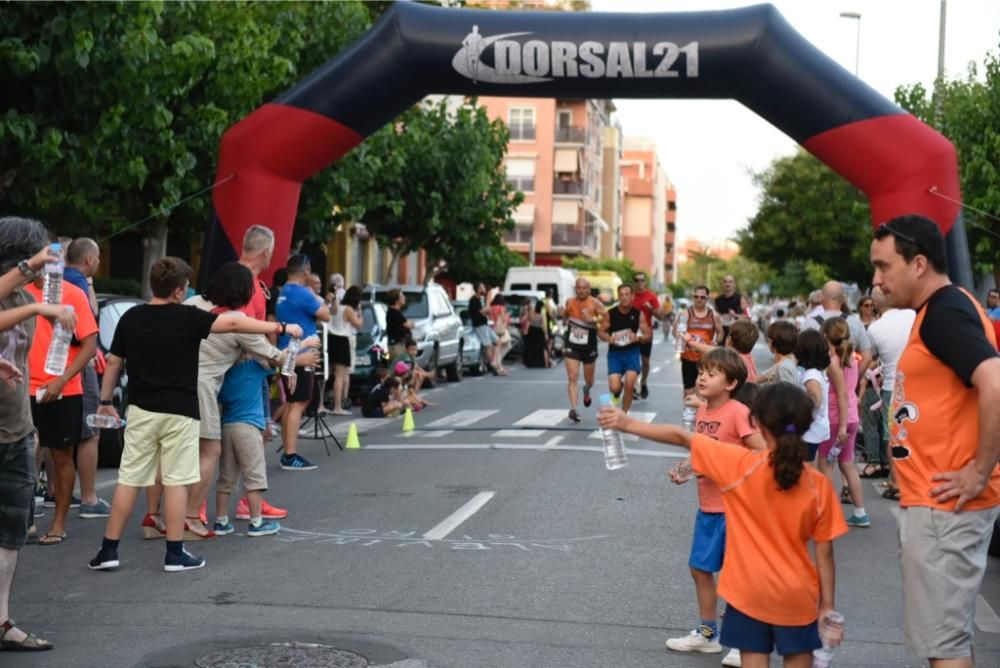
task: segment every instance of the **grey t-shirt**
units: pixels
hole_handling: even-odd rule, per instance
[[[819,316],[824,320],[836,317],[840,317],[845,318],[849,326],[851,334],[851,341],[856,351],[862,353],[871,350],[871,340],[864,325],[858,316],[854,314],[844,316],[841,311],[831,311],[829,310],[824,312]],[[814,317],[810,316],[805,319],[802,329],[808,329],[821,330],[821,323]]]
[[[30,343],[34,336],[35,318],[31,317],[11,328],[0,332],[0,355],[15,365],[23,373],[23,379],[12,388],[6,382],[0,382],[0,444],[17,442],[29,435],[34,431],[29,399],[29,371],[27,365],[27,356]],[[33,303],[34,299],[25,290],[17,290],[5,299],[0,300],[0,310],[7,310]]]
[[[787,382],[795,384],[799,384],[799,374],[797,365],[794,357],[789,356],[766,370],[758,374],[755,381],[757,384],[766,383]]]

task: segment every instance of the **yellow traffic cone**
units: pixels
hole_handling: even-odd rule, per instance
[[[361,447],[356,424],[352,422],[349,428],[345,449],[361,449]]]
[[[405,411],[402,427],[402,432],[406,433],[414,431],[415,427],[413,416],[411,408],[407,407]]]

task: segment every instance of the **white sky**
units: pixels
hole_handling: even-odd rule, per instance
[[[734,235],[757,210],[758,194],[747,171],[764,169],[773,158],[794,152],[794,142],[773,126],[735,101],[651,100],[615,100],[625,136],[648,136],[656,139],[660,160],[678,191],[678,235],[682,240],[691,237],[707,243],[718,243]],[[921,82],[929,88],[936,77],[940,0],[771,0],[796,31],[850,71],[854,71],[857,21],[838,17],[841,12],[861,13],[859,77],[890,100],[897,85]],[[948,0],[947,5],[945,64],[946,78],[964,78],[970,60],[981,64],[987,51],[997,51],[1000,40],[1000,0]],[[699,11],[739,7],[756,3],[736,0],[591,0],[595,11],[638,12]]]

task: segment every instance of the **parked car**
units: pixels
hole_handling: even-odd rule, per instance
[[[132,307],[146,302],[138,297],[105,294],[97,294],[98,310],[98,347],[105,356],[109,354],[116,327],[123,314]],[[124,428],[117,429],[103,429],[100,433],[98,449],[98,466],[108,468],[115,468],[119,466],[124,445]],[[123,368],[112,396],[113,404],[120,416],[125,417],[128,405],[127,375]],[[99,375],[99,382],[103,384],[103,375]]]
[[[388,353],[386,333],[386,305],[380,302],[365,301],[360,304],[360,312],[363,322],[362,326],[357,333],[354,364],[354,370],[350,375],[349,398],[364,397],[375,384],[375,372],[379,365],[388,362],[385,358]]]
[[[462,321],[464,341],[462,360],[463,369],[466,374],[474,376],[481,376],[486,372],[487,368],[485,356],[479,337],[474,332],[468,310],[468,300],[457,300],[451,303]]]
[[[384,303],[388,290],[399,289],[405,294],[406,303],[403,309],[404,316],[415,324],[411,334],[418,346],[417,364],[432,373],[444,368],[448,380],[455,383],[461,380],[462,363],[465,340],[461,320],[450,302],[449,295],[441,285],[431,283],[424,286],[398,286],[394,285],[376,286],[374,290],[378,300]]]

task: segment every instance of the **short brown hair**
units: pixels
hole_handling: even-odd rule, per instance
[[[385,295],[385,303],[389,306],[393,306],[399,301],[401,294],[401,290],[397,289],[390,289]]]
[[[170,297],[175,290],[185,288],[193,272],[192,268],[183,260],[177,257],[167,256],[155,262],[150,271],[150,285],[154,297],[164,299]]]
[[[724,348],[716,348],[702,356],[698,364],[698,370],[719,370],[725,375],[728,382],[736,381],[736,385],[730,393],[731,397],[737,394],[747,380],[748,372],[746,365],[738,354],[732,350]]]
[[[732,348],[738,352],[744,354],[750,353],[759,338],[759,330],[750,320],[737,320],[729,326],[729,335]]]
[[[769,325],[766,331],[766,336],[777,353],[783,355],[789,355],[794,354],[799,332],[795,324],[786,320],[778,320]]]

